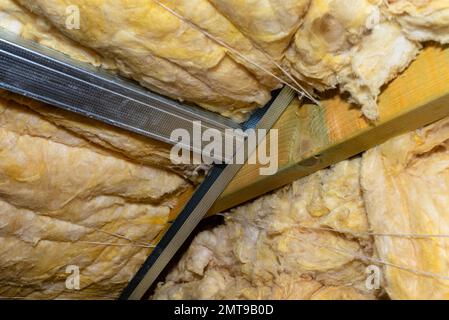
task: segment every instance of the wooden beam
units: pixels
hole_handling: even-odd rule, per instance
[[[223,211],[290,183],[302,177],[358,154],[395,136],[418,128],[449,115],[449,48],[429,47],[423,51],[415,62],[401,75],[386,87],[379,99],[380,119],[375,123],[371,123],[362,116],[359,108],[348,103],[339,95],[329,96],[324,102],[322,108],[311,105],[300,105],[299,101],[294,101],[275,126],[279,131],[279,172],[272,176],[259,176],[259,165],[245,165],[215,204],[210,213],[215,213]]]

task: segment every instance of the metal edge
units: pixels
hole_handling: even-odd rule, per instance
[[[147,259],[121,294],[120,299],[137,300],[142,298],[197,225],[201,221],[218,198],[243,165],[235,164],[230,165],[215,165],[211,170],[205,180],[198,188],[192,197],[170,227]],[[277,120],[288,106],[295,96],[294,91],[286,87],[274,95],[271,101],[262,109],[257,110],[249,120],[244,124],[244,129],[271,129]]]

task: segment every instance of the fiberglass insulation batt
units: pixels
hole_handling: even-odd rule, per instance
[[[27,106],[5,98],[0,99],[0,297],[33,298],[115,298],[127,284],[148,255],[154,240],[164,229],[169,221],[171,209],[176,203],[176,195],[188,188],[188,183],[176,173],[145,164],[129,152],[125,157],[120,151],[132,150],[145,142],[137,138],[127,137],[120,131],[93,123],[72,122],[69,114],[64,115],[67,126],[56,118],[44,116]],[[66,268],[71,265],[80,267],[81,290],[66,290],[65,282],[67,277]],[[157,159],[157,143],[151,160]],[[69,125],[74,123],[79,124],[74,131]],[[146,151],[150,151],[151,142],[147,141]]]

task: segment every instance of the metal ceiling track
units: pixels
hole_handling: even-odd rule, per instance
[[[168,98],[147,90],[130,81],[94,67],[89,64],[77,61],[61,53],[24,39],[10,32],[0,29],[0,88],[20,94],[87,117],[91,118],[161,141],[171,144],[178,144],[170,136],[175,129],[185,129],[193,136],[193,122],[200,122],[202,132],[208,129],[214,129],[220,131],[224,136],[226,129],[241,129],[241,125],[229,119],[193,106],[187,106]],[[194,146],[185,144],[184,148],[200,154],[203,145]],[[224,160],[231,160],[223,156]]]

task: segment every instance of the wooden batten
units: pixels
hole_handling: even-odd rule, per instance
[[[216,213],[229,209],[326,167],[356,155],[395,136],[418,128],[449,115],[449,48],[427,47],[407,70],[385,88],[379,99],[380,119],[373,124],[362,116],[359,108],[346,102],[340,95],[329,96],[323,102],[323,107],[306,104],[302,106],[297,99],[293,102],[274,127],[279,130],[279,172],[272,176],[260,176],[258,165],[245,165],[215,204],[210,213]]]

